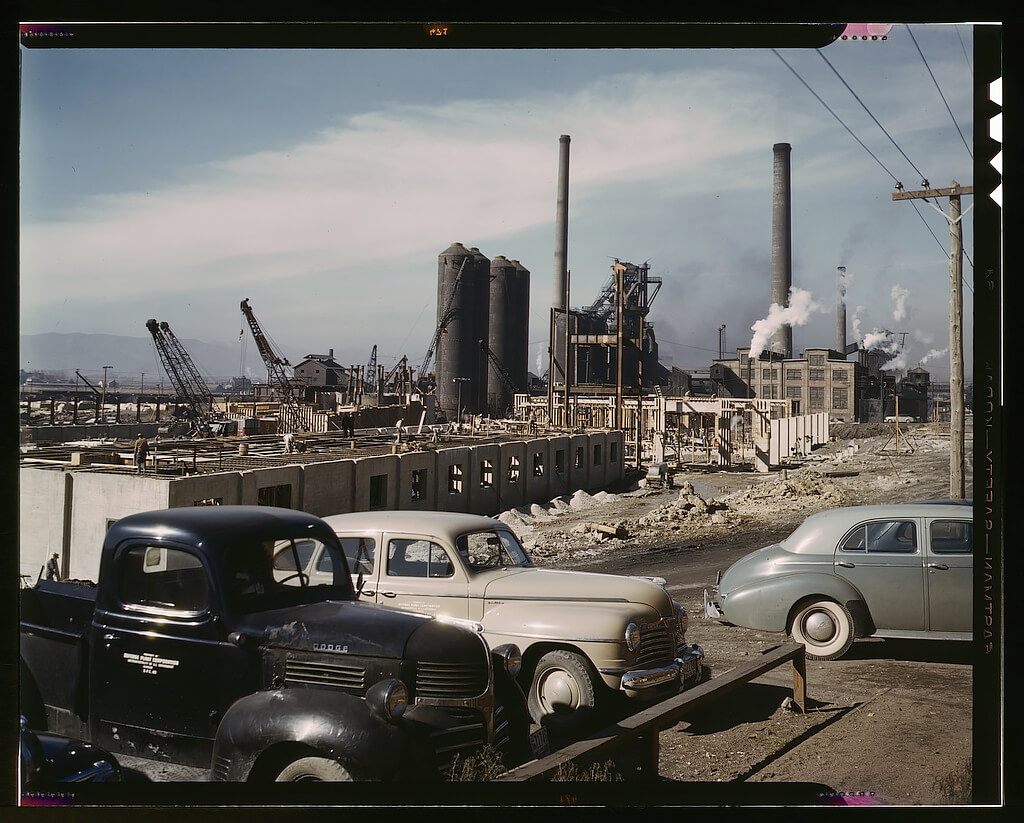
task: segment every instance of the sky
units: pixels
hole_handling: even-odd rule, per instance
[[[437,325],[437,258],[453,241],[520,261],[531,273],[530,368],[544,371],[553,282],[559,135],[570,135],[568,259],[573,307],[591,304],[610,275],[613,259],[643,264],[664,281],[650,312],[664,365],[704,371],[718,355],[720,325],[725,325],[726,352],[748,346],[779,311],[770,306],[773,144],[792,145],[793,350],[834,345],[839,266],[844,266],[849,339],[898,348],[898,369],[924,365],[940,383],[949,380],[949,224],[928,202],[891,200],[896,179],[907,189],[973,183],[973,47],[970,26],[895,25],[883,41],[841,41],[817,49],[459,49],[21,48],[20,333],[79,332],[147,337],[146,319],[166,320],[179,338],[244,348],[252,378],[265,375],[238,308],[245,297],[278,352],[293,362],[331,348],[341,364],[367,363],[373,345],[386,368],[406,355],[414,368],[421,362]],[[971,377],[973,214],[964,218],[965,371]]]

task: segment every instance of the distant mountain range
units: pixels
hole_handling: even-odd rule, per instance
[[[166,379],[152,338],[76,333],[45,333],[34,335],[20,335],[19,368],[27,372],[41,371],[74,379],[76,368],[88,378],[102,377],[104,364],[113,367],[107,371],[109,379],[138,381],[144,371],[145,381]],[[242,376],[240,369],[249,371],[243,375],[257,380],[266,379],[266,370],[252,341],[246,346],[246,362],[240,367],[241,347],[221,344],[209,344],[195,339],[179,339],[203,377],[214,383],[229,381],[233,377]]]

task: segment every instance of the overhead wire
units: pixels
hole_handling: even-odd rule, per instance
[[[770,49],[778,58],[802,84],[821,104],[894,181],[900,182],[896,176],[866,145],[840,117],[783,57],[775,48]],[[923,182],[925,177],[871,112],[822,53],[818,50],[819,54],[873,120],[917,173],[921,174]],[[949,255],[946,248],[935,234],[916,203],[911,199],[911,204],[920,219],[945,255]],[[973,289],[965,279],[965,284],[973,293]],[[968,261],[973,269],[973,263],[968,256]]]
[[[906,28],[940,96],[969,154],[973,160],[974,155],[957,121],[927,61],[909,25]]]

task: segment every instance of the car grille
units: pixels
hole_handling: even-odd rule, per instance
[[[224,756],[217,756],[212,764],[211,775],[212,781],[227,782],[230,764],[230,759]]]
[[[290,659],[286,662],[285,675],[285,686],[325,686],[335,688],[356,694],[362,695],[365,689],[365,670],[361,666],[341,663]]]
[[[644,668],[656,665],[666,665],[675,659],[675,640],[673,630],[664,622],[641,625],[641,646],[637,658],[637,667]]]
[[[416,665],[415,688],[415,698],[420,699],[444,699],[477,697],[487,691],[489,674],[486,664],[475,666],[467,666],[463,664],[448,664],[419,661]]]

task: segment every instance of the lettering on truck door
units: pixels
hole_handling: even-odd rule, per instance
[[[200,557],[185,549],[140,543],[122,548],[115,561],[117,596],[121,608],[97,616],[91,688],[95,740],[99,745],[144,757],[171,760],[189,765],[209,767],[214,734],[219,721],[218,684],[209,675],[218,671],[220,630],[213,618],[210,579]]]

